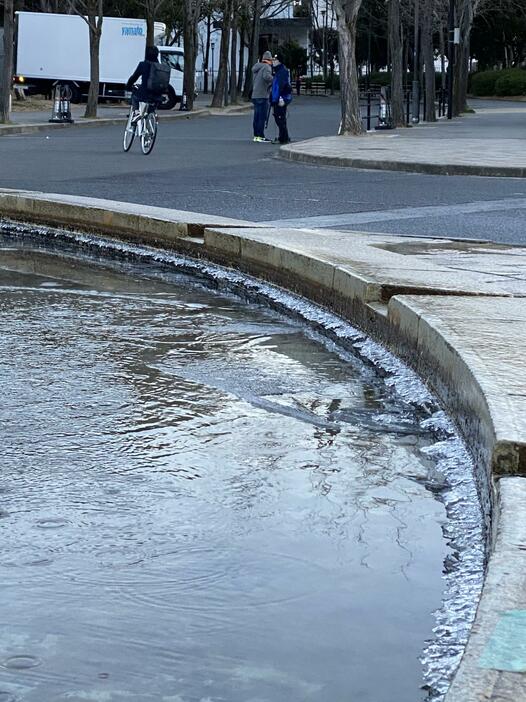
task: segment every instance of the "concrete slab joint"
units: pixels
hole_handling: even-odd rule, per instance
[[[260,277],[321,303],[385,344],[419,373],[460,427],[488,491],[497,488],[498,506],[493,515],[494,548],[490,554],[487,577],[470,641],[445,702],[478,702],[484,700],[515,702],[526,699],[526,498],[526,310],[526,250],[494,253],[480,243],[472,250],[464,246],[461,259],[451,241],[430,250],[428,241],[411,240],[411,253],[402,237],[351,232],[318,232],[314,230],[277,229],[266,225],[198,214],[94,199],[0,190],[0,216],[92,230],[129,241],[183,251]],[[522,273],[513,277],[502,274],[512,267]]]

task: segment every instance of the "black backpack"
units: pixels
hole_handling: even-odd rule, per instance
[[[156,62],[150,64],[150,70],[146,86],[148,91],[155,94],[162,94],[167,91],[170,83],[170,76],[171,70],[168,65]]]

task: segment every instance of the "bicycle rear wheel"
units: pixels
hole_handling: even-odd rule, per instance
[[[133,143],[136,131],[136,125],[134,122],[132,125],[132,117],[133,111],[130,109],[128,120],[125,128],[123,140],[123,148],[125,152],[129,151]]]
[[[157,117],[154,111],[144,117],[143,128],[141,136],[141,147],[143,154],[148,155],[152,151],[157,135]]]

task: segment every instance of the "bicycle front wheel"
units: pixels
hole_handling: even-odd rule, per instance
[[[136,131],[136,124],[132,123],[132,115],[133,113],[131,109],[126,125],[124,133],[123,144],[123,148],[125,152],[129,151],[133,143]]]
[[[141,136],[141,147],[143,154],[148,155],[152,151],[157,135],[157,115],[153,112],[147,115],[144,119],[143,126],[143,130]]]

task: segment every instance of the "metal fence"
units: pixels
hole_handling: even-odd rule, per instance
[[[367,89],[360,92],[360,104],[362,121],[369,132],[373,126],[373,121],[377,120],[374,129],[388,129],[392,128],[390,91],[389,87],[371,86]],[[425,91],[422,92],[417,103],[418,107],[418,114],[412,114],[412,90],[408,86],[404,91],[404,104],[405,122],[407,126],[425,119],[427,103],[427,96]],[[435,94],[435,109],[437,117],[444,117],[447,113],[447,89],[438,89]]]

